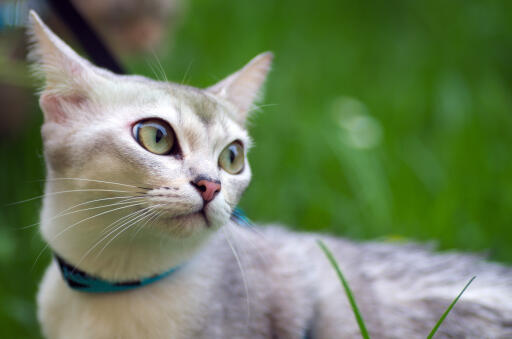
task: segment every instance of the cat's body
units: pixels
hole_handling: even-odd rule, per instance
[[[321,237],[335,253],[350,283],[372,338],[425,338],[443,312],[473,274],[479,276],[440,329],[436,338],[510,338],[512,334],[512,298],[510,294],[512,271],[496,265],[484,263],[478,258],[455,254],[434,255],[420,246],[374,243],[358,244],[349,241],[308,234],[294,234],[279,228],[269,227],[255,229],[232,225],[233,239],[243,268],[242,272],[223,234],[219,233],[210,240],[199,255],[185,265],[179,273],[160,282],[132,292],[102,295],[85,295],[69,289],[63,280],[54,262],[47,272],[38,299],[40,306],[39,315],[48,338],[257,338],[306,338],[309,331],[313,338],[360,338],[359,330],[344,292],[332,268],[314,241]]]
[[[346,297],[332,268],[314,240],[321,236],[331,248],[350,282],[373,338],[424,338],[437,319],[471,276],[478,275],[477,279],[441,328],[439,338],[512,338],[512,270],[463,255],[435,255],[414,245],[359,244],[323,236],[291,233],[277,227],[249,227],[237,225],[230,216],[252,176],[245,156],[251,143],[244,125],[251,106],[270,66],[271,54],[261,54],[239,71],[214,86],[204,90],[132,76],[119,76],[93,66],[75,53],[50,32],[33,12],[31,21],[38,67],[47,80],[40,101],[45,117],[42,133],[48,174],[41,220],[41,233],[54,253],[79,270],[113,284],[143,279],[179,267],[174,273],[152,284],[124,292],[93,293],[76,290],[67,285],[55,261],[48,268],[38,294],[39,316],[45,337],[52,338],[353,338],[360,334]]]

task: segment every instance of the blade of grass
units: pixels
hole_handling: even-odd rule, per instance
[[[322,250],[328,259],[335,270],[341,282],[346,293],[351,307],[355,316],[357,322],[359,326],[361,334],[364,339],[370,339],[370,336],[366,328],[364,321],[360,312],[357,306],[355,299],[347,281],[341,271],[337,262],[332,253],[327,247],[321,240],[317,240],[318,245]]]
[[[472,277],[459,294],[453,301],[446,310],[441,317],[437,322],[434,327],[431,331],[427,338],[428,339],[432,339],[435,334],[440,326],[443,322],[449,313],[458,301],[462,295],[476,277],[475,275],[474,277]]]

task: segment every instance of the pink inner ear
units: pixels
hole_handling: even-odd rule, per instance
[[[45,120],[57,123],[65,123],[68,119],[72,113],[72,110],[78,108],[85,103],[86,99],[84,96],[77,94],[63,95],[65,96],[50,94],[43,94],[40,99],[40,105],[45,114]]]

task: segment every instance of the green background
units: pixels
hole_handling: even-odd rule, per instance
[[[169,79],[197,86],[207,86],[240,67],[258,53],[269,49],[275,53],[275,62],[261,107],[252,117],[250,131],[256,143],[249,158],[255,176],[240,205],[252,219],[259,222],[279,222],[299,230],[327,232],[359,239],[435,241],[441,249],[458,249],[486,253],[493,260],[512,263],[512,1],[425,1],[391,0],[385,1],[297,0],[219,1],[191,0],[174,37],[173,48],[158,54]],[[17,135],[0,139],[0,337],[5,338],[38,338],[34,298],[39,280],[50,258],[48,250],[35,262],[43,246],[36,228],[21,229],[38,220],[40,201],[11,206],[5,204],[42,194],[44,170],[39,129],[41,119],[35,95],[29,105],[33,111],[25,129]],[[152,77],[156,62],[153,56],[123,58],[129,71]]]

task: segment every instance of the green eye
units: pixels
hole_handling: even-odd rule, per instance
[[[133,128],[133,135],[140,145],[150,152],[160,155],[169,154],[172,150],[175,143],[175,136],[171,127],[164,121],[157,119],[149,119],[135,124]]]
[[[235,141],[227,146],[221,153],[219,157],[219,166],[229,173],[232,174],[238,174],[243,171],[244,165],[244,152],[242,144],[238,141]]]

